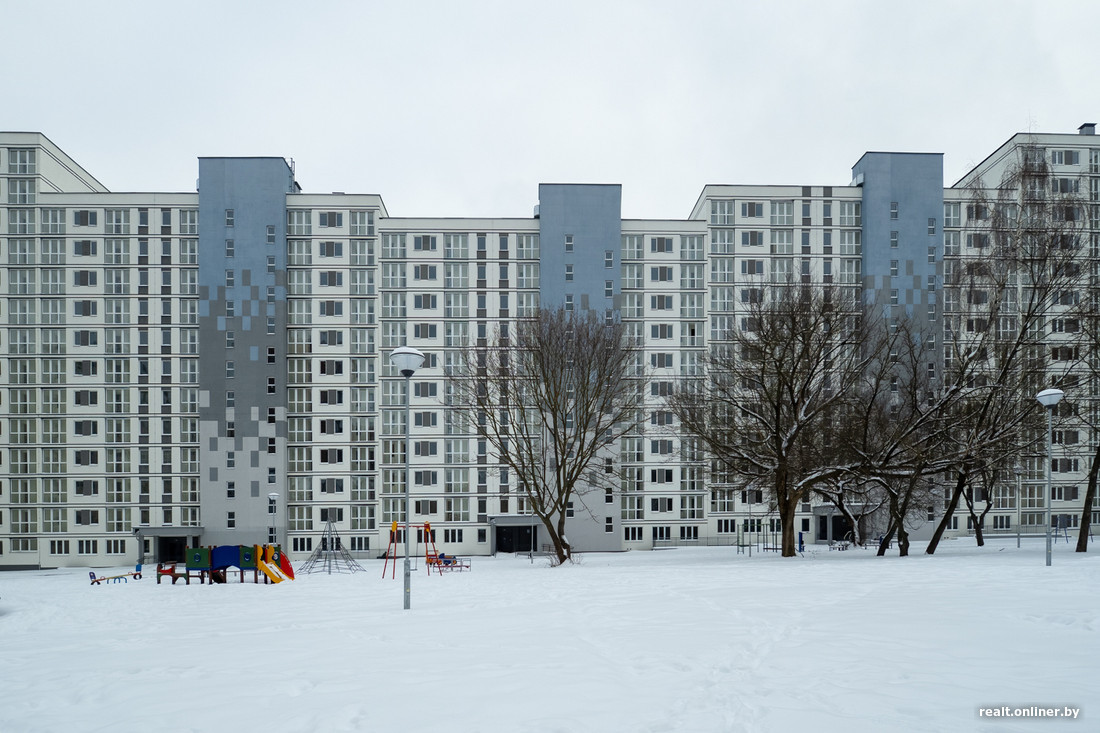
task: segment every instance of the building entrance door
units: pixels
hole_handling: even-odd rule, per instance
[[[496,531],[496,551],[505,553],[528,552],[533,551],[536,540],[536,528],[531,526],[497,526]]]
[[[185,537],[159,537],[157,540],[157,553],[156,558],[158,562],[185,562],[185,555],[187,547],[187,541]]]

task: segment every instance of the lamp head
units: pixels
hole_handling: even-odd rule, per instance
[[[1036,395],[1036,399],[1046,408],[1052,408],[1060,402],[1064,396],[1064,392],[1056,388],[1048,388],[1040,392]]]
[[[417,349],[406,346],[401,346],[392,351],[390,357],[390,363],[401,372],[404,377],[409,378],[422,366],[425,359],[424,354]]]

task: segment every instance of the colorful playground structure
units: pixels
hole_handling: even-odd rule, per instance
[[[471,569],[471,563],[469,558],[450,555],[437,551],[432,533],[431,524],[426,522],[422,524],[409,524],[410,530],[418,530],[417,534],[416,549],[410,556],[419,556],[421,535],[424,540],[424,557],[426,569],[429,575],[435,570],[441,574],[445,571],[463,571]],[[389,543],[384,556],[385,560],[382,577],[385,578],[388,569],[391,574],[391,579],[395,577],[397,564],[396,559],[399,544],[397,540],[398,536],[398,522],[392,522]],[[391,570],[390,565],[391,558],[393,561]]]
[[[139,562],[135,567],[134,571],[111,576],[105,576],[97,577],[94,571],[89,572],[91,585],[99,585],[103,583],[110,583],[127,582],[131,576],[136,580],[140,580],[142,576],[142,566]]]
[[[201,583],[226,583],[233,569],[239,571],[240,582],[245,582],[245,573],[251,570],[254,583],[258,583],[261,572],[265,583],[275,583],[294,579],[294,570],[289,560],[278,545],[229,545],[223,546],[189,548],[186,552],[186,562],[182,570],[177,563],[157,563],[157,584],[164,578],[170,578],[173,584],[182,577],[188,585],[192,578],[198,578]]]

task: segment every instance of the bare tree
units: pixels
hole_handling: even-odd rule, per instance
[[[1056,325],[1062,333],[1078,333],[1083,353],[1078,366],[1082,373],[1077,377],[1069,377],[1065,386],[1067,392],[1079,382],[1091,385],[1100,384],[1100,294],[1090,291],[1082,303],[1079,314],[1069,314]],[[1098,480],[1100,476],[1100,441],[1094,441],[1094,446],[1089,457],[1089,469],[1087,475],[1087,485],[1080,517],[1076,552],[1087,552],[1090,535],[1093,509],[1098,493]],[[1080,425],[1095,435],[1100,434],[1100,412],[1093,410],[1084,410],[1073,416],[1074,410],[1069,410],[1070,415],[1081,421]]]
[[[923,522],[935,495],[933,477],[947,466],[944,448],[950,434],[944,415],[952,403],[960,397],[960,390],[951,386],[945,388],[928,371],[927,364],[935,359],[934,341],[931,334],[920,330],[916,319],[909,314],[894,323],[888,351],[868,365],[858,389],[858,398],[850,402],[842,439],[847,451],[858,456],[860,479],[878,497],[888,512],[888,524],[878,547],[881,556],[896,537],[902,557],[909,553],[909,528]]]
[[[547,533],[558,565],[570,559],[573,550],[566,536],[567,509],[576,502],[582,505],[588,493],[599,490],[601,499],[612,478],[598,458],[610,456],[615,441],[639,422],[639,398],[643,378],[641,352],[625,335],[621,322],[605,322],[604,316],[588,311],[581,313],[542,310],[536,317],[517,322],[514,337],[499,331],[489,343],[467,350],[463,364],[451,367],[448,382],[456,409],[465,412],[475,432],[490,443],[498,461],[514,474],[527,507],[540,520]]]
[[[1081,254],[1081,217],[1076,197],[1058,190],[1041,155],[1023,146],[1020,161],[1008,167],[997,188],[989,189],[979,179],[968,189],[966,250],[978,255],[945,260],[944,287],[944,382],[967,390],[965,399],[954,402],[948,414],[954,433],[952,469],[956,478],[945,511],[925,552],[934,553],[966,490],[992,475],[992,470],[1013,464],[1021,453],[1035,453],[1041,442],[1041,413],[1032,395],[1049,384],[1053,356],[1063,354],[1046,349],[1047,318],[1076,306],[1082,281]]]
[[[866,519],[876,516],[888,501],[887,495],[876,482],[854,477],[850,478],[823,482],[814,486],[813,493],[836,509],[851,528],[852,542],[857,545],[863,546],[868,539],[863,530]]]
[[[782,556],[796,556],[794,521],[798,506],[816,485],[838,480],[857,466],[832,443],[837,420],[868,364],[879,356],[886,345],[883,330],[868,321],[854,289],[824,289],[788,284],[748,290],[747,311],[728,333],[725,343],[716,343],[707,357],[704,380],[685,381],[668,402],[686,434],[694,435],[721,470],[731,472],[743,488],[763,490],[777,510],[782,526]]]

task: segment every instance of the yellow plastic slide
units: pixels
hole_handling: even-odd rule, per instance
[[[270,552],[263,552],[271,548],[256,546],[257,567],[274,583],[278,583],[288,579],[288,578],[277,565],[268,562]]]

